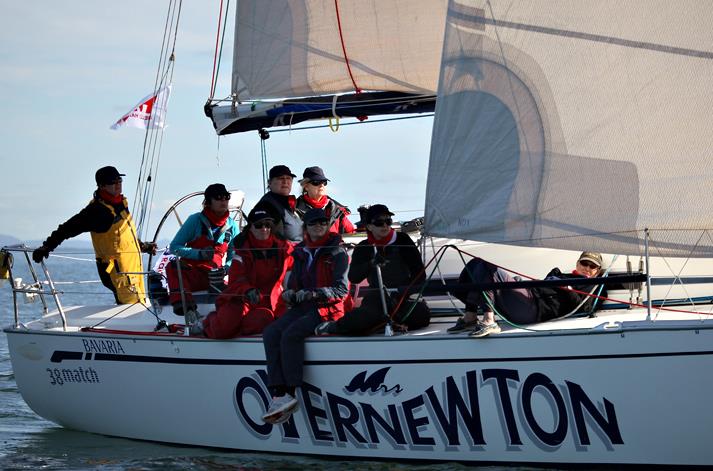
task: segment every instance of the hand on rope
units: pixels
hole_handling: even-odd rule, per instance
[[[389,262],[382,254],[376,253],[370,262],[372,266],[377,266],[381,268],[384,268]]]

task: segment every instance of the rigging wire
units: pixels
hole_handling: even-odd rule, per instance
[[[225,13],[222,30],[220,44],[220,49],[218,53],[217,60],[217,65],[215,65],[215,70],[214,74],[215,86],[217,86],[217,78],[220,72],[220,67],[222,60],[222,53],[224,44],[225,34],[227,28],[228,12],[230,8],[230,0],[228,0],[226,4]],[[210,97],[212,100],[214,93],[215,89],[213,87],[213,92]]]
[[[163,127],[153,126],[152,124],[155,117],[151,116],[145,133],[143,151],[133,209],[139,238],[145,240],[148,229],[148,222],[150,218],[152,204],[158,179],[153,176],[158,174],[158,170],[163,140]],[[171,0],[168,8],[164,30],[161,49],[154,87],[154,96],[158,96],[159,90],[170,85],[172,81],[175,63],[175,49],[182,8],[182,0]]]
[[[217,78],[217,74],[216,70],[218,66],[219,60],[219,45],[221,34],[221,24],[223,13],[223,0],[221,0],[219,9],[219,13],[218,24],[216,34],[216,42],[214,54],[214,58],[212,76],[211,80],[210,95],[210,100],[214,95]],[[226,19],[227,17],[227,11],[226,13]],[[222,44],[221,49],[222,51]]]

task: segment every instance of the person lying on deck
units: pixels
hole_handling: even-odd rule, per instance
[[[349,260],[340,235],[329,231],[329,219],[322,209],[314,208],[304,214],[304,240],[294,248],[292,271],[287,275],[286,289],[281,296],[292,306],[285,314],[265,328],[263,335],[267,369],[268,385],[272,398],[268,411],[262,417],[264,422],[273,424],[285,422],[297,408],[296,389],[303,384],[304,339],[312,335],[316,326],[323,321],[339,319],[345,312],[344,304],[349,292],[347,275]]]
[[[592,312],[602,307],[602,300],[583,292],[606,297],[606,288],[585,285],[575,291],[566,286],[554,287],[503,289],[481,291],[475,290],[455,296],[465,304],[465,313],[447,332],[455,333],[472,330],[469,336],[479,338],[502,331],[494,319],[493,307],[510,321],[517,324],[529,324],[546,321],[574,313]],[[482,259],[475,258],[466,264],[459,277],[458,283],[487,283],[516,281],[508,272]],[[575,269],[570,273],[562,273],[559,268],[552,269],[544,279],[548,280],[557,279],[590,278],[598,276],[602,270],[602,257],[600,253],[585,251],[578,258]],[[478,319],[478,312],[482,312],[482,321]]]
[[[316,335],[338,334],[343,335],[366,335],[386,324],[391,313],[396,309],[393,320],[409,329],[414,330],[428,326],[430,322],[430,310],[425,302],[406,299],[397,307],[401,297],[385,294],[386,307],[382,305],[377,269],[381,271],[383,286],[392,288],[409,287],[418,289],[425,279],[425,269],[418,249],[412,240],[406,233],[394,231],[391,226],[393,213],[384,204],[374,204],[367,209],[365,216],[367,239],[360,242],[354,250],[349,271],[349,282],[357,284],[368,278],[369,289],[362,302],[361,306],[345,314],[340,320],[323,322],[315,330]]]
[[[199,320],[190,327],[190,334],[217,339],[225,339],[245,335],[261,334],[264,328],[286,311],[287,305],[281,297],[283,281],[292,264],[292,245],[284,239],[273,233],[277,217],[270,206],[259,202],[250,212],[247,218],[248,224],[235,239],[235,253],[228,275],[228,286],[216,300],[216,311],[212,312],[203,320]]]

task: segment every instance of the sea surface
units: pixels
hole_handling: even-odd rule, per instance
[[[196,447],[178,446],[109,437],[66,429],[39,417],[24,402],[15,383],[5,333],[0,336],[0,470],[24,469],[75,470],[93,469],[106,470],[155,470],[162,469],[229,470],[301,470],[307,468],[314,470],[352,469],[359,470],[462,470],[470,468],[458,463],[435,464],[420,464],[378,461],[319,459],[300,456],[234,452]],[[60,256],[53,256],[46,262],[54,281],[71,280],[76,283],[57,285],[64,293],[61,300],[65,306],[111,302],[114,297],[97,280],[96,268],[90,253],[65,252]],[[5,327],[14,323],[14,312],[9,282],[0,287],[0,326]],[[26,304],[19,299],[20,322],[26,322],[40,316],[41,302]],[[26,262],[16,257],[13,274],[26,280],[31,279]],[[478,467],[493,470],[524,470],[528,467]]]

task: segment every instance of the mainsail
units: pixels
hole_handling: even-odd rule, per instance
[[[431,150],[426,199],[426,230],[431,235],[523,245],[639,255],[643,250],[643,230],[649,228],[654,254],[665,256],[713,256],[713,128],[710,121],[713,108],[713,6],[706,0],[628,2],[560,0],[541,2],[453,0],[449,4]]]
[[[213,119],[217,133],[222,134],[272,125],[289,125],[309,118],[366,114],[422,112],[433,110],[439,72],[447,1],[441,0],[240,0],[236,8],[231,104],[218,106],[208,105],[205,112]],[[307,100],[303,97],[321,97]],[[238,103],[251,102],[243,106]]]

